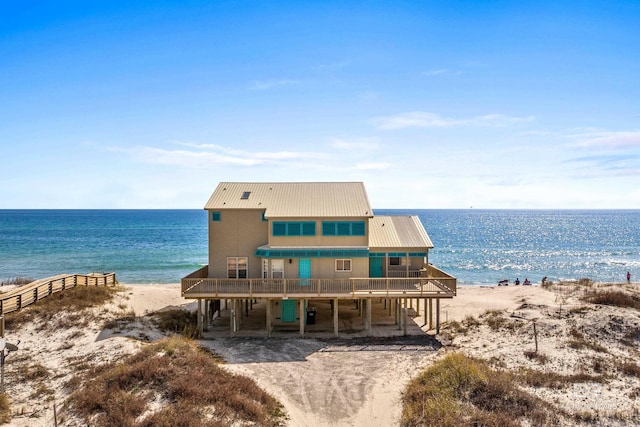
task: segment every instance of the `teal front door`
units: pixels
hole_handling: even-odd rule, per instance
[[[310,281],[305,279],[311,279],[311,259],[299,259],[298,264],[299,262],[299,270],[300,286],[306,286],[310,285]]]
[[[383,264],[384,258],[380,257],[371,257],[370,259],[369,257],[370,267],[370,271],[369,275],[374,278],[377,277],[383,277]]]
[[[281,322],[296,322],[296,300],[281,300]]]

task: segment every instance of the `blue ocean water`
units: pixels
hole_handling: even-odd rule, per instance
[[[636,280],[640,275],[640,210],[470,210],[375,210],[375,214],[410,214],[419,216],[436,247],[429,252],[430,262],[458,278],[460,284],[493,284],[502,279],[528,278],[538,283],[544,275],[553,280],[587,277],[597,281],[623,281],[628,270]],[[40,278],[62,273],[116,272],[118,280],[125,283],[176,283],[184,276],[207,263],[207,216],[205,210],[0,210],[0,280],[15,277]]]

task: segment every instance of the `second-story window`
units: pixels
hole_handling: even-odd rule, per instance
[[[365,236],[365,221],[322,221],[322,230],[323,236]]]
[[[274,221],[272,227],[272,232],[273,236],[315,236],[316,232],[316,222],[290,222]]]

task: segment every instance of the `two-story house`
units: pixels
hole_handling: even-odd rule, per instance
[[[340,299],[354,299],[362,302],[369,331],[371,326],[371,299],[386,298],[399,309],[401,301],[410,298],[435,299],[438,307],[440,298],[451,298],[456,293],[456,279],[428,264],[428,250],[434,247],[417,216],[374,216],[363,183],[348,182],[245,183],[241,182],[225,182],[219,184],[204,207],[208,211],[209,265],[181,280],[183,297],[199,299],[199,327],[203,327],[202,319],[211,305],[202,305],[203,300],[231,300],[231,328],[234,332],[241,324],[240,314],[242,301],[264,300],[266,304],[266,327],[269,335],[273,325],[299,322],[300,333],[304,335],[307,301],[320,299],[335,301],[333,312],[335,333],[338,334],[338,303]],[[219,302],[214,309],[221,309]]]

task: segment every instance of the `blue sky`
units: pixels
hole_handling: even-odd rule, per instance
[[[0,208],[201,208],[219,181],[364,181],[374,208],[640,208],[640,2],[492,2],[488,1],[288,2],[131,1],[127,2],[0,1]]]

